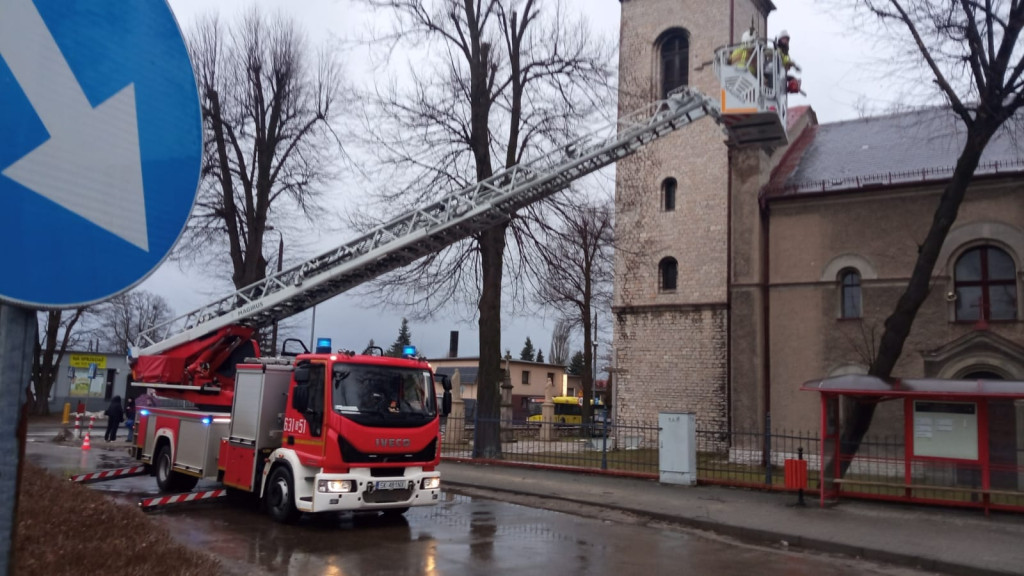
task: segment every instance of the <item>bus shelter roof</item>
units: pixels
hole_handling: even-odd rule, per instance
[[[918,379],[882,378],[865,375],[845,375],[807,381],[801,386],[801,390],[814,391],[830,395],[884,397],[901,397],[905,396],[926,397],[946,396],[1024,398],[1024,382],[1005,380],[956,380],[929,378]]]

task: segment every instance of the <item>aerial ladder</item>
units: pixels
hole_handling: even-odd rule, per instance
[[[352,240],[140,334],[128,355],[136,385],[159,389],[161,395],[184,399],[199,406],[226,407],[231,406],[235,365],[248,357],[259,356],[252,337],[258,330],[303,311],[363,283],[403,266],[510,219],[518,210],[569,187],[575,180],[631,155],[656,140],[708,116],[726,128],[728,146],[776,146],[787,143],[785,78],[777,54],[763,41],[757,41],[747,60],[736,66],[728,61],[736,46],[718,48],[713,63],[721,92],[715,100],[687,86],[576,140],[555,153],[501,171],[473,185],[447,195],[389,221]]]

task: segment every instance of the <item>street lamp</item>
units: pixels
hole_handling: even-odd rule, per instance
[[[277,267],[277,271],[279,274],[282,270],[283,264],[283,256],[284,248],[283,235],[280,230],[275,230],[274,226],[267,226],[266,230],[271,231],[277,231],[279,234],[279,245]],[[278,321],[275,319],[272,329],[272,354],[276,356],[277,352],[278,326]]]

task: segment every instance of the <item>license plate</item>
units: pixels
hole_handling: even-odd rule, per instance
[[[376,484],[376,488],[379,490],[401,490],[407,488],[407,481],[403,480],[395,480],[393,481],[378,481]]]

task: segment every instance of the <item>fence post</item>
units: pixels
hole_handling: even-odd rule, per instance
[[[802,482],[798,491],[798,505],[805,506],[804,495],[804,488],[803,486],[806,481]],[[798,460],[803,461],[803,446],[798,447]]]
[[[766,412],[765,419],[765,430],[764,439],[763,458],[765,466],[765,486],[772,486],[771,459],[771,419],[770,412]]]

